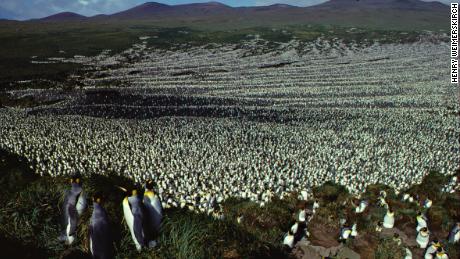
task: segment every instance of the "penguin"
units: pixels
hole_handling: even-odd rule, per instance
[[[376,226],[375,229],[376,232],[381,232],[382,230],[383,222],[381,221],[379,221]]]
[[[296,221],[291,227],[291,232],[295,235],[297,234],[299,227],[299,223]]]
[[[353,237],[356,237],[358,234],[357,228],[357,224],[355,223],[354,223],[351,228],[351,233],[349,234]]]
[[[364,211],[368,205],[368,202],[364,200],[360,202],[359,207],[358,205],[355,209],[355,213],[359,214],[360,213],[364,212]]]
[[[416,229],[418,233],[420,230],[421,229],[427,227],[427,219],[425,215],[424,215],[420,212],[419,212],[416,217],[417,225]]]
[[[407,248],[405,248],[405,252],[406,252],[404,259],[411,259],[413,258],[411,250]]]
[[[159,234],[160,230],[163,216],[163,208],[160,199],[153,189],[153,181],[149,179],[146,183],[145,188],[143,201],[146,215],[145,220],[145,224],[148,229],[149,230],[145,231],[148,235],[149,243],[149,247],[153,247],[156,246],[156,241],[152,239]]]
[[[298,217],[299,222],[305,222],[306,220],[306,211],[307,210],[304,209],[300,210]]]
[[[459,242],[460,238],[460,222],[457,222],[454,226],[450,231],[448,237],[448,242],[454,244]]]
[[[425,198],[427,199],[424,201],[424,207],[425,209],[429,209],[432,205],[432,200],[428,199],[430,198]]]
[[[339,242],[344,242],[351,236],[352,230],[351,228],[347,227],[342,227],[340,230]]]
[[[285,236],[283,241],[283,245],[284,245],[292,249],[294,245],[294,235],[291,231],[290,229],[287,234]]]
[[[402,201],[407,201],[409,199],[410,195],[408,193],[404,193],[402,199]]]
[[[320,207],[318,200],[315,200],[313,204],[312,209],[313,214],[315,214],[317,209]]]
[[[421,229],[420,228],[420,232],[418,232],[418,234],[416,238],[416,241],[419,245],[419,247],[425,249],[427,247],[429,240],[429,234],[430,234],[429,230],[425,227]]]
[[[102,198],[100,194],[96,194],[93,198],[93,211],[92,215],[90,219],[89,230],[89,246],[92,257],[96,259],[107,259],[114,258],[114,245],[112,235],[113,234],[111,229],[110,224],[106,210],[101,206]]]
[[[85,194],[83,192],[81,179],[78,175],[71,177],[70,181],[71,189],[66,191],[63,206],[63,212],[64,210],[63,219],[64,233],[58,238],[62,241],[65,241],[69,246],[74,242],[76,235],[79,216],[83,213],[87,205],[86,198]]]
[[[243,220],[244,216],[242,214],[238,214],[237,219],[237,223],[240,224],[244,221]]]
[[[398,233],[395,233],[393,236],[393,240],[399,247],[402,243],[402,241]]]
[[[449,257],[445,251],[442,247],[438,247],[436,254],[436,259],[449,259]]]
[[[392,210],[388,208],[387,211],[387,212],[384,218],[383,225],[384,228],[393,228],[394,226],[395,219],[394,216],[394,212]]]
[[[424,257],[425,259],[429,259],[433,258],[433,256],[436,252],[439,247],[441,247],[441,245],[437,239],[434,239],[427,248],[425,252]]]
[[[145,244],[144,225],[144,221],[145,215],[142,201],[139,197],[136,189],[131,190],[131,193],[126,189],[122,187],[118,187],[125,192],[125,197],[122,202],[123,211],[125,220],[129,229],[134,243],[137,251],[141,251]]]

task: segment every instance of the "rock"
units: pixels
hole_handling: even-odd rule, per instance
[[[337,257],[339,259],[359,259],[361,258],[360,255],[351,249],[347,247],[344,247],[338,252]]]
[[[339,244],[338,246],[335,246],[327,248],[320,246],[311,245],[309,241],[307,240],[302,240],[297,243],[297,246],[301,248],[304,253],[303,259],[312,258],[317,258],[335,256],[338,252],[343,246],[343,244]]]
[[[417,247],[418,245],[415,240],[410,238],[403,232],[397,228],[393,228],[391,229],[383,229],[381,233],[380,231],[380,236],[383,237],[392,237],[395,235],[393,234],[398,234],[402,241],[405,246],[412,247]]]

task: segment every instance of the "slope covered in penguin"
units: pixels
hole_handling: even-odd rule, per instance
[[[330,182],[312,189],[302,189],[280,197],[269,193],[260,194],[260,203],[240,198],[216,199],[203,185],[203,190],[190,190],[193,201],[180,204],[168,203],[168,198],[160,195],[159,188],[163,188],[163,184],[150,180],[135,183],[126,178],[113,174],[109,176],[100,175],[63,177],[40,177],[30,180],[26,177],[10,177],[19,179],[15,186],[23,186],[24,190],[16,193],[6,184],[0,190],[0,200],[5,206],[0,212],[0,237],[4,236],[9,240],[22,239],[34,244],[44,254],[36,253],[34,258],[210,258],[347,258],[446,258],[458,258],[460,254],[460,201],[458,189],[452,193],[442,191],[445,186],[459,186],[453,176],[446,177],[436,173],[429,173],[421,183],[399,192],[385,185],[371,185],[359,195],[350,193],[345,186]],[[10,258],[33,258],[25,256],[17,257],[21,249],[16,249]],[[32,212],[36,216],[27,217],[25,212]]]

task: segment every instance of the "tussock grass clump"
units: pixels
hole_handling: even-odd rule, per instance
[[[400,258],[404,258],[406,253],[404,247],[400,245],[397,244],[393,239],[394,238],[383,238],[385,239],[381,239],[377,247],[375,254],[375,259],[389,259]]]

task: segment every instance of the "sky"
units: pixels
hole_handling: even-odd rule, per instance
[[[99,14],[109,14],[125,10],[148,1],[154,1],[172,5],[177,4],[204,2],[208,2],[212,0],[0,0],[0,18],[18,19],[21,20],[35,18],[40,18],[57,13],[68,11],[77,13],[88,16]],[[219,2],[232,6],[261,6],[279,3],[288,4],[298,6],[309,6],[328,1],[326,0],[220,0]],[[444,3],[457,2],[459,0],[439,0]]]

